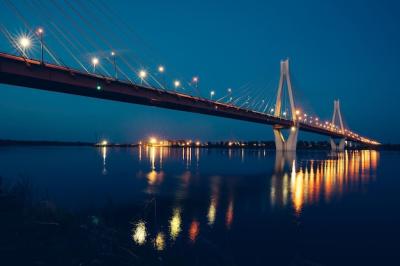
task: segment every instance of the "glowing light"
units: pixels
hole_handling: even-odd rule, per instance
[[[43,28],[38,28],[37,31],[38,34],[40,35],[44,33],[44,32]]]
[[[171,217],[170,224],[170,233],[171,239],[175,240],[178,236],[181,231],[181,219],[180,210],[179,208],[175,208],[173,212],[173,216]]]
[[[102,146],[104,146],[108,145],[108,141],[107,140],[103,140],[101,143]]]
[[[198,146],[202,145],[201,144],[201,142],[200,141],[196,141],[195,145]]]
[[[141,79],[145,79],[147,76],[147,72],[144,70],[140,70],[139,72],[139,76]]]
[[[175,80],[174,82],[174,86],[177,88],[181,86],[181,82],[179,80]]]
[[[199,80],[200,79],[196,76],[192,78],[192,82],[195,83],[197,83]]]
[[[157,138],[153,137],[152,136],[149,140],[149,143],[153,145],[155,145],[157,142]]]
[[[137,223],[135,228],[133,231],[132,239],[139,245],[143,245],[146,241],[147,235],[146,227],[144,222],[141,221]]]
[[[288,114],[285,112],[283,112],[283,116],[286,116]]]
[[[101,86],[99,85],[97,85],[96,89],[99,90],[101,90]]]
[[[291,131],[296,131],[296,127],[292,126],[291,129]]]
[[[300,110],[296,110],[295,114],[296,112],[296,115],[300,115],[301,111],[300,113]]]
[[[215,91],[213,89],[211,92],[210,90],[210,95],[213,96],[215,95]]]
[[[113,50],[111,53],[111,56],[115,56],[115,52]]]
[[[191,224],[189,230],[189,237],[191,241],[192,242],[194,243],[195,242],[197,237],[199,234],[200,228],[200,224],[195,219]]]
[[[165,71],[165,67],[161,65],[158,67],[158,71],[161,73],[164,73]]]
[[[228,93],[231,93],[233,91],[231,90],[233,89],[229,88],[227,89]]]
[[[22,48],[22,49],[26,49],[30,47],[31,45],[31,40],[30,38],[26,36],[23,36],[19,39],[19,43]]]
[[[271,108],[270,111],[271,113],[274,112],[274,108]]]
[[[165,237],[163,233],[161,232],[159,232],[156,237],[154,241],[154,245],[156,249],[156,250],[160,251],[164,250],[165,246]]]
[[[216,199],[214,198],[212,198],[209,208],[207,216],[208,220],[208,225],[212,226],[214,224],[216,217]]]

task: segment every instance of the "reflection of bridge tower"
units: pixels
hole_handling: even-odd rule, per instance
[[[275,139],[275,145],[277,151],[295,151],[296,149],[298,133],[298,125],[296,122],[296,112],[293,95],[290,77],[289,66],[289,60],[281,61],[280,76],[274,115],[278,117],[281,117],[282,94],[285,81],[286,82],[290,104],[292,119],[294,123],[290,130],[289,135],[287,139],[285,139],[281,130],[285,128],[281,125],[275,125],[273,128]]]
[[[338,119],[340,129],[342,134],[344,134],[344,126],[340,109],[340,104],[339,100],[335,100],[334,103],[334,110],[332,120],[332,125],[335,126],[336,124],[336,119]],[[331,149],[334,151],[344,151],[346,142],[345,143],[345,138],[342,138],[338,139],[338,143],[334,138],[330,138]]]

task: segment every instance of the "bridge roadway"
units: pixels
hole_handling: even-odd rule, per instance
[[[286,119],[247,109],[238,107],[225,103],[221,103],[203,98],[192,96],[185,94],[131,83],[96,74],[90,74],[76,70],[52,64],[43,64],[39,61],[25,58],[8,54],[0,53],[0,83],[43,90],[72,94],[129,103],[145,105],[203,114],[229,118],[263,124],[286,128],[290,128],[293,124],[292,120]],[[360,143],[366,143],[362,137],[345,135],[325,128],[300,122],[298,127],[304,131],[311,132],[335,138],[345,138],[348,140]],[[96,88],[100,86],[100,91]]]

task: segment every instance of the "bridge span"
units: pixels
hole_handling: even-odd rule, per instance
[[[298,120],[295,115],[290,119],[280,117],[278,112],[272,115],[236,106],[232,104],[219,102],[178,92],[170,91],[144,85],[139,85],[92,73],[88,73],[57,65],[45,63],[40,61],[23,57],[0,53],[0,83],[30,88],[97,98],[122,102],[145,105],[203,114],[229,118],[274,126],[274,131],[279,131],[279,136],[275,134],[278,139],[285,141],[280,133],[281,129],[287,128],[297,132],[293,142],[297,142],[297,133],[299,129],[305,131],[327,136],[334,139],[340,139],[370,145],[375,145],[379,143],[342,128],[327,126],[320,121]],[[281,64],[281,74],[280,89],[285,75],[290,85],[288,65],[283,64],[287,72],[283,69]],[[282,150],[295,150],[295,146],[290,147],[281,147]]]

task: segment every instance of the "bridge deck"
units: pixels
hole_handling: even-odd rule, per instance
[[[95,74],[90,74],[56,65],[48,64],[41,64],[38,60],[26,59],[21,57],[0,53],[0,83],[44,90],[85,96],[130,103],[146,105],[177,110],[198,113],[241,120],[257,123],[290,128],[294,121],[238,107],[229,104],[216,102],[203,98],[196,97],[181,93],[168,91],[150,87],[134,84]],[[369,143],[362,137],[345,135],[337,131],[333,131],[325,128],[300,122],[299,126],[301,130],[337,138],[345,137],[348,140],[363,143]]]

